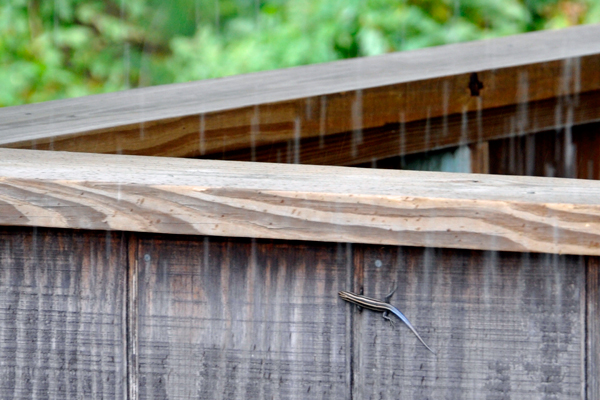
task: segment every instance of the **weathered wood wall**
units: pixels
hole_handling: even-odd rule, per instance
[[[270,242],[216,238],[153,237],[147,236],[139,240],[137,248],[139,291],[139,398],[164,398],[173,399],[196,398],[349,398],[351,386],[349,364],[351,349],[347,310],[337,298],[337,289],[348,286],[349,256],[344,245]]]
[[[377,162],[393,156],[417,155],[438,149],[445,149],[460,145],[473,144],[506,138],[510,140],[538,132],[554,132],[600,119],[600,110],[598,106],[600,91],[595,90],[578,95],[577,102],[566,96],[518,104],[518,98],[506,96],[514,100],[515,104],[494,108],[485,100],[480,101],[482,109],[466,112],[455,112],[433,117],[429,115],[422,119],[407,121],[388,118],[387,122],[374,127],[361,127],[359,138],[356,129],[334,134],[326,134],[315,136],[303,135],[299,130],[298,137],[282,141],[275,139],[252,147],[248,146],[233,150],[225,148],[200,156],[209,159],[348,166]],[[416,90],[411,96],[418,96],[431,102],[426,105],[406,105],[410,108],[428,109],[442,101]],[[369,113],[378,115],[378,107],[385,107],[375,100]],[[352,113],[344,111],[335,111],[351,120]],[[499,87],[494,96],[507,95]],[[269,136],[268,128],[261,128],[267,130],[255,136]],[[438,83],[438,92],[443,92],[444,83]],[[466,85],[469,79],[466,75],[463,79]],[[394,109],[404,110],[403,106],[398,106]],[[594,68],[600,68],[600,60]],[[455,102],[458,96],[450,97]],[[502,78],[494,77],[491,81]]]
[[[586,369],[585,371],[587,380],[586,385],[586,399],[600,399],[600,259],[596,257],[588,258],[587,275],[586,279],[587,283],[586,291],[587,297],[586,306],[587,310],[586,321],[587,326],[586,331],[587,342],[586,343],[587,350]]]
[[[546,131],[535,134],[518,137],[507,138],[490,142],[490,151],[496,156],[490,159],[490,172],[497,174],[560,177],[587,179],[600,179],[600,123],[576,125],[560,131]]]
[[[122,234],[116,233],[0,227],[0,399],[125,399],[127,385],[125,304],[127,259]]]
[[[598,390],[597,370],[598,328],[598,257],[591,257],[386,246],[142,234],[127,234],[55,229],[3,228],[0,237],[0,357],[2,361],[1,398],[151,398],[172,399],[195,398],[459,398],[582,399],[593,399]],[[370,310],[361,312],[336,297],[339,289],[361,290],[374,297],[384,297],[395,281],[399,287],[392,300],[407,316],[438,355],[431,355],[401,322],[392,326]]]

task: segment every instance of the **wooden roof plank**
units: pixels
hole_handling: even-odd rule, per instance
[[[600,182],[586,180],[363,169],[279,164],[275,170],[272,164],[19,150],[0,149],[0,225],[34,226],[265,238],[299,240],[350,242],[492,250],[600,255]]]

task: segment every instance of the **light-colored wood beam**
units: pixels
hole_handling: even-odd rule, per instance
[[[266,238],[300,240],[352,242],[512,251],[600,255],[600,182],[586,180],[382,170],[294,165],[235,162],[0,149],[0,225],[32,226]]]
[[[538,32],[510,37],[444,46],[413,51],[195,82],[144,88],[108,94],[0,109],[0,146],[9,147],[91,152],[193,157],[350,132],[357,136],[356,146],[360,145],[361,130],[452,116],[567,96],[576,102],[574,95],[600,90],[600,25],[590,25],[555,31]],[[477,139],[459,129],[450,134],[442,128],[444,142],[454,146]],[[525,109],[516,115],[514,132],[524,132],[529,121]],[[435,141],[411,147],[409,151],[426,151],[440,146]],[[500,134],[509,134],[511,127],[507,126]],[[597,120],[595,113],[590,120]]]

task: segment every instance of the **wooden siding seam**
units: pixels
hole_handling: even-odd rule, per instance
[[[138,356],[139,352],[138,337],[138,303],[139,299],[138,288],[138,261],[139,253],[138,239],[136,235],[129,233],[127,235],[127,261],[126,265],[127,277],[127,305],[125,309],[127,316],[127,337],[128,357],[126,358],[127,366],[127,390],[128,400],[138,400],[139,376],[139,369]]]

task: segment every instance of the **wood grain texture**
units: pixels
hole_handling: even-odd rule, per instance
[[[596,257],[589,257],[587,263],[587,297],[586,301],[587,307],[586,321],[587,331],[586,355],[585,364],[587,399],[596,399],[600,398],[600,260]]]
[[[497,174],[541,176],[587,179],[600,179],[600,123],[594,123],[576,126],[569,126],[564,129],[541,132],[537,134],[503,139],[490,142],[490,152],[495,155],[490,161],[490,172]]]
[[[212,153],[207,151],[199,158],[245,161],[351,166],[397,156],[409,155],[467,144],[477,145],[483,141],[506,138],[511,138],[544,131],[570,129],[577,125],[600,121],[600,91],[593,91],[575,96],[554,98],[544,100],[458,113],[412,121],[389,122],[381,126],[361,129],[360,136],[353,130],[335,134],[325,134],[314,137],[307,137],[299,129],[297,137],[283,141],[273,137],[266,145],[255,141],[255,147],[249,146],[229,151],[226,139]]]
[[[367,295],[381,298],[389,292],[395,280],[399,288],[391,300],[409,319],[427,343],[437,351],[437,356],[431,354],[400,321],[392,326],[378,313],[354,311],[356,329],[362,331],[353,362],[354,380],[353,399],[414,399],[437,398],[460,399],[546,399],[550,398],[583,399],[585,379],[582,375],[585,329],[585,263],[582,257],[429,249],[364,246],[364,290]]]
[[[204,81],[139,89],[109,94],[0,109],[0,146],[91,152],[196,157],[309,138],[316,138],[352,131],[359,146],[363,129],[381,129],[385,126],[496,108],[600,90],[600,77],[597,72],[600,61],[600,26],[590,25],[555,31],[537,32],[516,36],[329,63]],[[484,87],[474,95],[469,87],[474,72]],[[455,146],[463,138],[453,135],[449,139]]]
[[[214,399],[284,398],[289,399],[350,398],[350,373],[348,359],[347,314],[338,303],[337,292],[350,279],[346,245],[340,244],[255,241],[238,239],[161,236],[140,236],[137,255],[139,266],[139,397],[167,399],[209,398]]]
[[[124,294],[126,290],[123,246],[121,233],[91,232],[2,227],[0,234],[0,399],[126,399],[126,363]]]
[[[386,246],[147,235],[138,235],[139,377],[139,398],[383,398],[458,398],[581,399],[588,381],[582,369],[586,336],[586,266],[584,257],[414,248]],[[390,326],[377,312],[359,311],[336,296],[339,289],[360,291],[362,285],[366,294],[381,298],[396,281],[400,288],[391,300],[404,312],[438,354],[434,356],[425,349],[404,325]]]
[[[300,165],[279,165],[275,170],[271,164],[103,155],[0,149],[0,225],[36,226],[244,237],[389,244],[594,255],[600,254],[600,181],[382,170]]]

